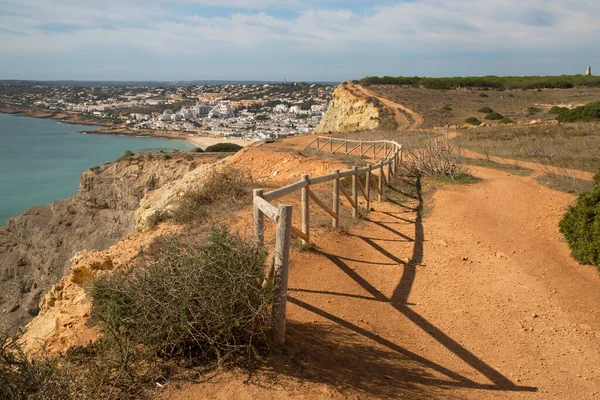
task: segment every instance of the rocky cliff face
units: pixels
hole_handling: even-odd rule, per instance
[[[332,102],[327,112],[317,127],[315,128],[314,133],[328,133],[332,132],[343,133],[375,129],[379,127],[380,121],[380,112],[377,106],[361,93],[352,89],[350,85],[342,84],[337,87],[332,96]]]
[[[171,159],[143,157],[139,156],[109,164],[83,173],[77,195],[69,199],[29,209],[22,215],[11,219],[6,226],[0,227],[0,323],[9,326],[21,326],[39,313],[39,303],[50,287],[68,273],[71,258],[83,250],[104,250],[135,229],[134,213],[145,195],[180,178],[186,173],[211,160],[188,156],[176,156]]]

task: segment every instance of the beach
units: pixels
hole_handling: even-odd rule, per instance
[[[214,145],[220,143],[231,143],[236,144],[242,146],[246,146],[255,142],[250,140],[240,138],[226,137],[197,136],[188,136],[186,139],[191,142],[204,149],[209,146]]]

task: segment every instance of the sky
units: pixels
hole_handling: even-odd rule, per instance
[[[341,81],[373,75],[408,76],[556,75],[584,73],[587,65],[600,67],[600,2],[589,0],[374,0],[368,1],[348,0],[104,0],[0,0],[0,79],[67,80],[246,80]]]

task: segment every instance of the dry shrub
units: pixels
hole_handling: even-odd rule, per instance
[[[208,216],[210,212],[216,212],[219,210],[215,206],[231,211],[244,205],[249,201],[251,195],[252,181],[250,176],[246,173],[238,169],[227,167],[219,171],[214,170],[203,186],[198,190],[186,192],[182,197],[178,207],[174,213],[174,220],[178,223],[203,222]]]
[[[155,259],[149,260],[146,268],[136,268],[125,272],[104,276],[93,283],[91,294],[93,303],[92,320],[98,323],[105,337],[113,337],[116,341],[130,343],[134,348],[140,346],[161,357],[178,355],[193,356],[197,359],[222,361],[232,360],[239,356],[251,356],[268,344],[267,332],[270,327],[271,292],[261,289],[266,252],[253,244],[229,234],[225,227],[212,230],[207,243],[186,243],[179,237],[175,236],[164,240]]]
[[[68,399],[73,397],[76,392],[76,386],[75,382],[65,369],[59,364],[59,360],[45,356],[34,359],[27,357],[19,345],[18,340],[23,332],[11,336],[0,330],[0,399]]]
[[[429,135],[418,145],[409,147],[405,151],[404,161],[402,167],[405,173],[412,176],[439,176],[448,177],[452,179],[460,179],[468,175],[468,169],[462,162],[459,147],[449,142],[447,138],[433,137]]]

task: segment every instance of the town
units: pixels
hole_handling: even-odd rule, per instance
[[[329,106],[334,84],[300,83],[275,83],[219,84],[159,86],[135,84],[111,85],[105,86],[5,81],[0,83],[0,107],[4,111],[19,112],[34,116],[41,112],[45,116],[83,124],[103,125],[112,128],[120,128],[121,132],[146,134],[150,131],[158,135],[164,132],[185,134],[189,136],[210,135],[261,141],[307,133],[316,127]]]

